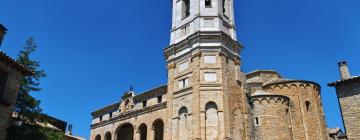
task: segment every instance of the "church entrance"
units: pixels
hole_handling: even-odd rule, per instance
[[[134,131],[134,127],[130,124],[125,124],[119,127],[121,128],[118,128],[117,133],[117,140],[133,140]]]

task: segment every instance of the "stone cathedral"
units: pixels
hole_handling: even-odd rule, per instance
[[[320,85],[314,82],[303,80],[292,80],[284,78],[276,71],[268,70],[257,70],[246,74],[241,71],[241,61],[240,53],[244,47],[237,41],[234,17],[233,0],[172,0],[172,24],[170,45],[163,50],[167,67],[168,83],[150,90],[143,93],[136,93],[131,89],[123,94],[120,101],[92,112],[91,140],[329,140],[329,135],[325,120],[320,93]]]

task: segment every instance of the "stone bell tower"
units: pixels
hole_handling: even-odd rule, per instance
[[[249,139],[249,131],[248,108],[244,88],[244,76],[240,69],[240,52],[243,47],[236,39],[233,4],[233,0],[173,0],[172,3],[172,24],[170,46],[164,49],[164,53],[167,64],[168,74],[167,115],[165,135],[164,139],[175,140],[189,140],[197,139],[201,140],[224,139]]]

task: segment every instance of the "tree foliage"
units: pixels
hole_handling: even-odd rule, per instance
[[[33,97],[30,93],[38,92],[42,89],[39,87],[41,78],[47,77],[45,73],[40,67],[40,62],[30,58],[30,55],[34,53],[38,47],[37,44],[31,36],[26,42],[22,49],[18,54],[17,61],[26,67],[34,72],[34,74],[30,76],[25,76],[21,82],[20,89],[17,98],[14,111],[18,113],[18,117],[13,120],[8,130],[8,134],[7,139],[12,140],[62,140],[63,136],[62,132],[44,127],[41,127],[41,124],[46,124],[51,121],[46,115],[42,113],[42,110],[39,106],[41,102]],[[20,126],[15,125],[14,121],[21,121],[24,123]]]
[[[23,116],[25,117],[23,121],[27,123],[33,124],[40,121],[40,122],[44,122],[45,121],[42,117],[42,111],[40,107],[39,108],[40,102],[41,101],[36,99],[30,95],[30,92],[34,92],[39,91],[42,89],[39,87],[41,78],[46,77],[44,70],[40,69],[40,62],[31,59],[30,56],[33,52],[35,52],[38,46],[37,45],[33,38],[29,38],[23,47],[23,50],[20,51],[18,55],[17,61],[34,72],[34,75],[30,76],[25,76],[22,81],[18,95],[17,101],[15,105],[15,111],[19,113],[19,116]]]

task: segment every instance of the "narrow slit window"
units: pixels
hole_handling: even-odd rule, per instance
[[[307,111],[309,111],[310,107],[310,101],[307,101],[305,102]]]
[[[255,117],[255,126],[260,126],[260,121],[259,117]]]

